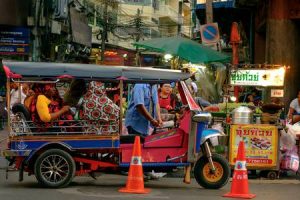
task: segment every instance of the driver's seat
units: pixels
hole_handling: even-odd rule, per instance
[[[121,135],[120,138],[120,143],[123,144],[133,144],[135,139],[135,136],[140,136],[140,139],[141,143],[144,143],[145,139],[145,136],[139,135],[130,134],[128,135]]]

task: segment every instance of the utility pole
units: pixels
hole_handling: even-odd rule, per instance
[[[139,42],[140,38],[141,38],[142,32],[141,26],[142,26],[141,14],[140,9],[137,9],[137,13],[135,18],[134,20],[135,30],[136,28],[135,32],[136,36],[135,41],[138,42]],[[140,53],[138,47],[136,47],[136,66],[141,66],[140,57]]]
[[[136,31],[136,39],[135,39],[137,43],[139,40],[140,40],[142,32],[141,25],[142,27],[141,13],[139,7],[137,10],[137,14],[135,19],[134,20]]]
[[[41,46],[40,44],[41,42],[39,26],[41,11],[42,7],[41,0],[36,0],[35,3],[35,7],[34,5],[35,10],[35,14],[34,21],[35,22],[33,30],[34,39],[33,44],[33,52],[32,61],[40,61],[41,55]]]
[[[183,19],[183,15],[182,17],[183,11],[183,3],[184,2],[180,1],[178,3],[178,24],[177,31],[177,35],[180,35],[182,33]]]
[[[209,23],[213,23],[213,9],[212,4],[213,0],[206,0],[206,21],[207,25]]]
[[[108,4],[106,0],[104,0],[104,4],[103,19],[103,28],[101,36],[101,61],[103,64],[104,60],[105,46],[106,39],[107,37],[107,33],[108,19]]]

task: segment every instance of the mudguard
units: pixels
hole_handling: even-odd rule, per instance
[[[223,132],[216,129],[206,129],[204,130],[203,131],[201,141],[201,145],[207,140],[211,138],[221,136],[225,136],[225,134]]]

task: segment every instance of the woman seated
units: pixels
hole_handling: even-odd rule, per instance
[[[70,106],[64,105],[66,106],[63,106],[63,102],[55,86],[55,84],[35,84],[33,87],[33,91],[35,92],[34,97],[31,102],[30,105],[30,109],[32,121],[40,128],[41,127],[49,128],[55,125],[62,125],[66,122],[62,121],[58,121],[57,123],[54,123],[54,121],[59,119],[62,120],[71,120],[73,119],[72,115],[68,113]],[[41,131],[40,129],[37,131]]]
[[[157,129],[156,128],[156,133],[163,131],[167,131],[169,127],[170,128],[171,128],[175,126],[175,120],[176,122],[175,116],[176,118],[175,114],[170,113],[175,110],[177,97],[176,96],[176,95],[172,93],[172,89],[173,91],[171,84],[165,83],[166,84],[161,84],[159,89],[158,91],[158,95],[160,108],[161,118],[163,122],[162,127]]]
[[[79,101],[82,97],[87,91],[85,80],[81,79],[73,79],[71,83],[69,88],[65,94],[64,97],[64,102],[72,107],[77,107]]]
[[[87,93],[85,94],[83,98],[82,111],[80,115],[82,119],[89,120],[89,130],[87,131],[92,131],[98,134],[104,134],[119,133],[119,114],[120,110],[118,106],[114,104],[112,100],[107,97],[104,85],[103,83],[95,81],[91,81],[89,84]]]
[[[159,90],[159,104],[161,109],[171,110],[175,109],[175,96],[176,95],[172,94],[172,89],[171,84],[164,83],[166,84],[162,84]]]

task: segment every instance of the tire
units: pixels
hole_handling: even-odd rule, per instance
[[[267,174],[267,178],[271,180],[275,180],[278,176],[278,172],[276,171],[268,171]]]
[[[67,186],[73,179],[75,175],[76,169],[75,161],[74,160],[69,153],[59,149],[49,149],[41,154],[37,159],[34,165],[34,172],[37,179],[40,184],[45,187],[52,188],[59,188]],[[53,175],[53,171],[54,169],[54,173]]]
[[[216,170],[216,176],[212,174],[209,170],[209,162],[207,157],[203,156],[199,159],[197,161],[194,168],[194,176],[198,184],[204,188],[211,189],[218,189],[226,185],[230,177],[230,167],[226,159],[220,155],[216,154],[213,154],[212,157]]]

